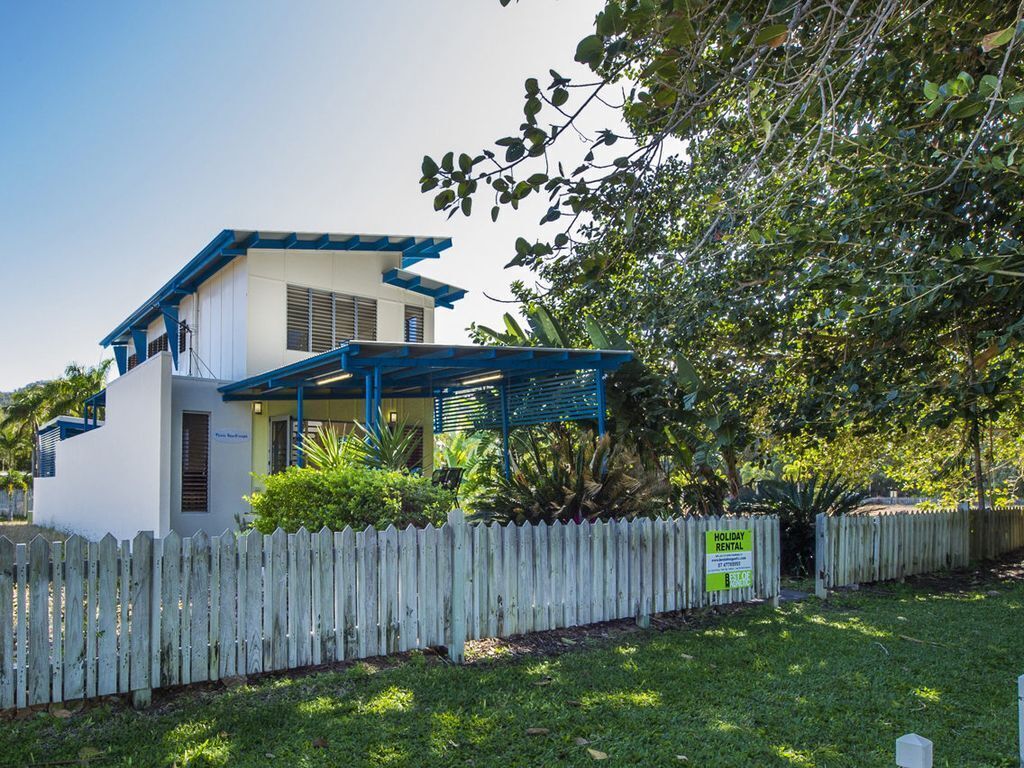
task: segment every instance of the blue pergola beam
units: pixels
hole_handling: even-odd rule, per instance
[[[303,443],[304,437],[304,388],[300,385],[296,390],[296,409],[297,413],[296,418],[297,423],[296,438],[297,465],[301,468],[305,465],[305,459]]]
[[[606,432],[606,397],[604,376],[604,372],[600,370],[595,370],[595,382],[597,402],[597,432],[599,437],[603,437]]]

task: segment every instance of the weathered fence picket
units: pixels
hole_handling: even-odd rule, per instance
[[[62,543],[36,538],[26,547],[0,537],[0,591],[11,598],[0,603],[0,710],[130,692],[136,704],[146,704],[153,689],[444,645],[453,659],[461,660],[467,639],[520,634],[626,618],[645,622],[651,614],[709,604],[703,581],[705,531],[729,528],[752,528],[755,544],[753,586],[715,594],[714,604],[778,597],[778,520],[774,518],[726,518],[576,522],[530,525],[468,524],[457,510],[442,527],[352,531],[245,532],[155,539],[148,532],[119,543],[112,535],[91,543],[75,535]],[[941,553],[941,525],[932,540]],[[873,568],[885,567],[876,556]]]
[[[883,580],[901,580],[907,576],[966,566],[974,558],[989,558],[1024,547],[1024,507],[1010,507],[980,512],[967,510],[890,512],[869,515],[817,516],[815,540],[816,595],[823,597],[833,588]],[[978,542],[979,515],[985,515],[992,545],[981,551],[972,550]]]

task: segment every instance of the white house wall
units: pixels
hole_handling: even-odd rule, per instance
[[[247,258],[241,255],[200,285],[193,297],[195,307],[188,319],[191,328],[194,355],[192,375],[225,380],[237,380],[247,376],[246,354],[247,350],[248,302]]]
[[[287,349],[286,290],[288,284],[372,298],[378,301],[378,341],[404,342],[404,306],[409,305],[424,307],[424,342],[434,342],[433,298],[383,283],[382,273],[400,266],[401,256],[397,253],[342,251],[289,251],[281,249],[250,249],[247,258],[249,308],[247,316],[248,328],[247,375],[253,375],[302,360],[310,354]]]
[[[142,363],[127,375],[117,378],[108,385],[106,396],[106,420],[100,427],[59,442],[56,447],[54,477],[34,479],[34,521],[38,524],[95,538],[111,533],[120,539],[133,537],[139,530],[148,530],[161,537],[170,530],[170,486],[171,358],[165,351]]]
[[[170,429],[171,441],[170,522],[173,529],[184,536],[190,536],[202,529],[211,535],[237,529],[237,520],[249,511],[249,505],[242,498],[250,492],[251,485],[252,425],[250,404],[243,402],[224,402],[216,388],[228,382],[218,380],[178,377],[172,377],[172,388]],[[210,415],[208,511],[204,512],[181,512],[182,416],[184,412],[206,413]]]

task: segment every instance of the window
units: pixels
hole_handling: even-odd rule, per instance
[[[328,351],[351,339],[375,340],[377,335],[377,300],[288,285],[287,290],[287,349],[292,350],[317,353]]]
[[[410,343],[420,343],[424,341],[424,333],[423,329],[424,321],[424,311],[422,307],[406,305],[404,317],[404,341]]]
[[[287,289],[287,350],[309,351],[310,345],[310,331],[309,327],[311,310],[309,289],[301,288],[289,285]]]
[[[149,342],[147,346],[147,359],[162,351],[167,351],[169,350],[167,333],[164,333],[155,339]]]
[[[128,356],[127,362],[126,371],[130,371],[135,368],[138,364],[137,356],[134,352]]]
[[[182,441],[181,512],[209,512],[209,413],[182,413]]]
[[[406,434],[412,433],[413,437],[413,445],[406,463],[408,469],[412,471],[422,473],[423,467],[424,445],[424,431],[422,426],[406,427]]]

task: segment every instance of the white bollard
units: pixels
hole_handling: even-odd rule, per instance
[[[916,734],[911,733],[896,739],[896,763],[899,768],[932,768],[933,762],[933,743],[929,740]]]
[[[1018,727],[1019,735],[1019,758],[1021,768],[1024,768],[1024,674],[1018,678],[1018,715],[1019,723]]]

